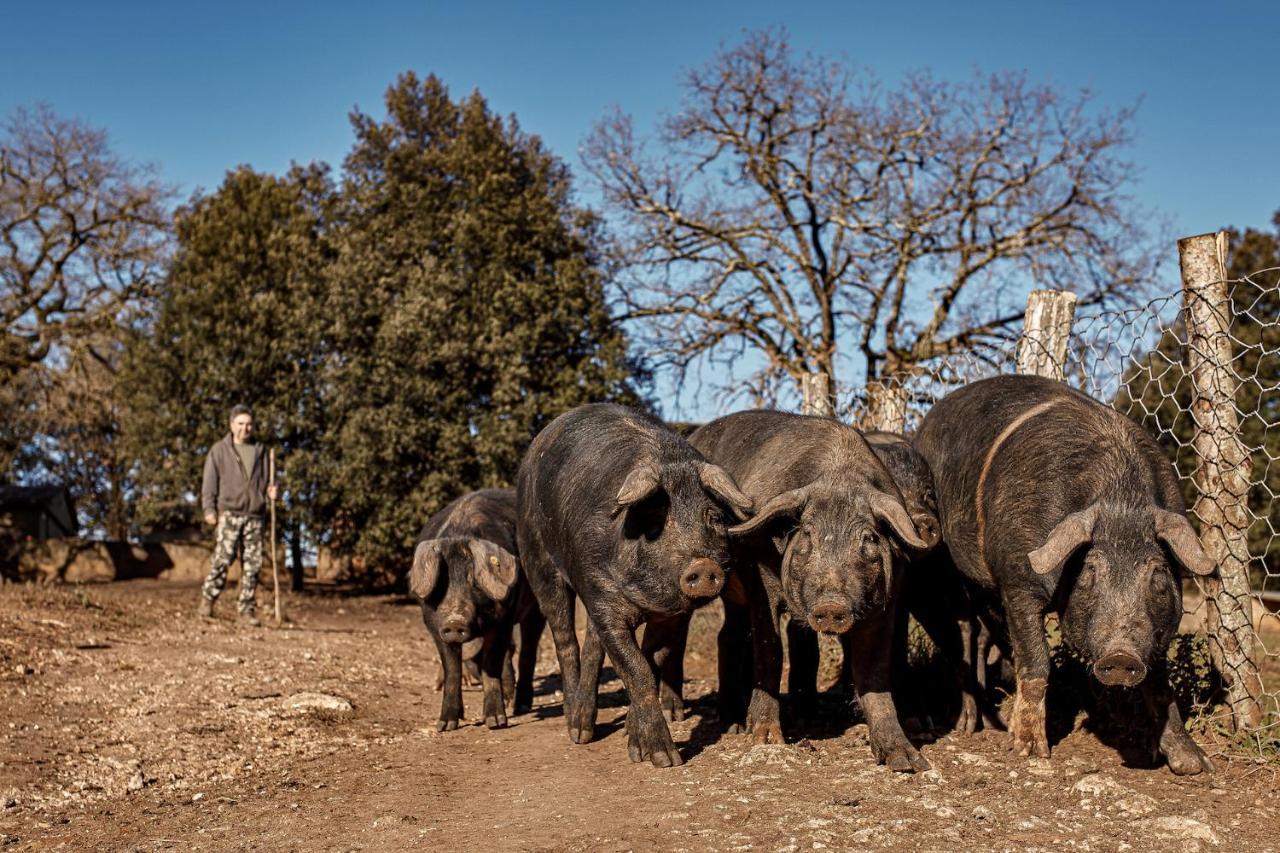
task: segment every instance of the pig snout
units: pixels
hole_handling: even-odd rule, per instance
[[[936,518],[930,515],[922,515],[913,516],[913,522],[921,539],[925,542],[927,548],[932,549],[938,544],[941,538],[940,526]]]
[[[822,633],[835,634],[842,634],[846,632],[852,627],[853,619],[852,609],[847,602],[832,598],[822,600],[810,610],[809,621],[814,630]]]
[[[719,594],[723,587],[725,578],[724,571],[720,565],[712,560],[704,558],[692,561],[681,577],[680,585],[683,592],[691,598],[711,598]]]
[[[458,616],[450,616],[443,621],[440,629],[441,637],[445,642],[454,643],[464,643],[471,639],[471,633],[469,623],[465,618]]]
[[[1131,687],[1138,685],[1146,676],[1147,666],[1135,655],[1126,651],[1113,651],[1106,654],[1094,664],[1093,671],[1096,678],[1104,685]]]

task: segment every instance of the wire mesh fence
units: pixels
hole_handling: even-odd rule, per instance
[[[865,426],[912,431],[936,400],[963,384],[998,374],[1018,372],[1019,364],[1051,362],[1062,379],[1144,426],[1173,460],[1189,513],[1207,550],[1218,560],[1219,576],[1187,586],[1182,631],[1206,650],[1219,684],[1216,697],[1203,693],[1192,724],[1229,735],[1240,748],[1280,753],[1280,492],[1280,271],[1279,267],[1228,280],[1223,273],[1185,284],[1182,290],[1134,307],[1082,311],[1070,324],[1064,353],[1038,352],[1028,359],[1027,349],[1045,347],[1045,340],[1028,327],[1020,339],[1000,341],[940,359],[888,390],[897,400],[897,423],[867,423],[865,398],[854,402]]]

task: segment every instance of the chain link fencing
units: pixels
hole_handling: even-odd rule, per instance
[[[1073,319],[1063,353],[1051,354],[1062,379],[1141,424],[1166,450],[1178,474],[1186,505],[1207,550],[1219,561],[1219,577],[1188,582],[1184,595],[1186,612],[1174,651],[1173,674],[1193,706],[1190,724],[1198,733],[1219,735],[1225,754],[1280,758],[1280,499],[1280,267],[1233,279],[1220,275],[1134,307],[1081,310]],[[850,398],[843,415],[866,426],[913,431],[934,402],[963,383],[1018,370],[1020,352],[1026,362],[1027,347],[1044,347],[1044,339],[1027,329],[1020,338],[996,341],[934,361],[890,390],[897,398],[898,423],[868,423],[866,398]]]

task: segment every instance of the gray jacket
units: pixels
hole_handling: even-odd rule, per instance
[[[252,515],[262,515],[266,509],[268,480],[266,449],[260,445],[255,458],[252,471],[246,472],[239,455],[235,449],[232,437],[230,432],[210,449],[204,466],[202,492],[202,506],[205,513],[226,511]]]

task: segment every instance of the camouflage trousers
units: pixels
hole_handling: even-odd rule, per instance
[[[236,556],[239,546],[242,568],[242,576],[240,581],[238,606],[241,613],[253,613],[256,609],[255,591],[264,556],[264,522],[261,516],[224,512],[219,514],[215,532],[215,545],[209,574],[202,589],[204,597],[214,600],[220,595],[226,583],[227,569]]]

